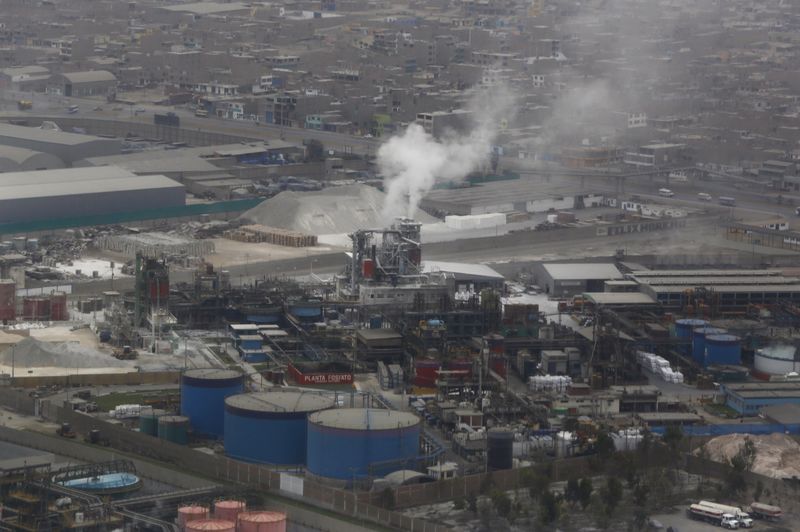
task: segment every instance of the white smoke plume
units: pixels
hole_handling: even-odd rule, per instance
[[[443,139],[437,139],[425,132],[420,124],[412,124],[402,133],[389,139],[378,151],[377,160],[387,193],[384,210],[388,220],[398,216],[413,217],[421,200],[437,183],[459,181],[488,162],[501,124],[512,107],[513,98],[505,88],[494,87],[477,91],[471,96],[468,108],[472,113],[470,132],[461,134],[451,131]]]

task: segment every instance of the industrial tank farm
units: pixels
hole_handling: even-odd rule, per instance
[[[321,411],[309,416],[308,427],[307,468],[310,473],[317,476],[345,481],[372,476],[382,476],[396,470],[409,468],[418,454],[421,425],[419,417],[409,413],[387,410],[350,408]]]
[[[198,369],[186,371],[181,378],[181,403],[180,407],[181,415],[189,417],[191,426],[195,433],[206,436],[222,437],[224,428],[224,404],[225,398],[231,395],[239,394],[244,391],[244,379],[242,374],[234,370],[211,369]]]
[[[228,456],[246,461],[279,464],[305,464],[306,458],[307,418],[309,414],[333,407],[336,402],[331,397],[309,392],[263,392],[230,396],[225,401],[225,451]]]
[[[755,375],[768,379],[771,375],[783,375],[800,372],[800,360],[795,346],[787,345],[779,345],[760,349],[756,353],[754,359]]]

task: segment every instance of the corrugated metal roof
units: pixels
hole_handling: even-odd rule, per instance
[[[136,176],[105,180],[89,180],[51,183],[44,187],[41,183],[17,185],[0,186],[0,201],[7,200],[90,194],[124,191],[159,189],[179,188],[183,189],[183,185],[164,176],[150,175],[148,176]]]
[[[97,70],[93,71],[88,71],[64,73],[62,75],[66,80],[73,84],[77,83],[110,82],[116,81],[118,79],[112,73],[104,70]]]
[[[554,280],[591,280],[614,279],[622,279],[623,276],[617,267],[611,263],[549,263],[542,266]]]
[[[309,418],[309,423],[333,428],[355,430],[387,430],[411,427],[420,423],[420,418],[411,413],[380,409],[345,408],[339,409],[326,410],[312,414]]]
[[[0,188],[9,186],[34,184],[39,185],[65,183],[74,183],[80,181],[114,180],[118,179],[133,178],[138,177],[125,169],[113,166],[93,168],[66,168],[62,169],[10,172],[0,174]]]
[[[489,266],[482,264],[473,264],[452,262],[432,261],[424,261],[422,265],[424,273],[442,272],[468,276],[483,277],[492,279],[503,280],[503,276]]]
[[[306,392],[277,392],[262,392],[243,394],[228,397],[225,401],[226,405],[236,408],[258,412],[314,412],[332,407],[336,404],[334,398],[316,393]]]
[[[32,127],[20,126],[4,123],[0,123],[0,137],[14,138],[39,142],[72,146],[93,142],[101,141],[106,142],[119,142],[118,140],[61,131],[47,130]]]
[[[583,296],[598,305],[649,305],[656,304],[656,301],[650,296],[646,294],[638,292],[586,292]]]

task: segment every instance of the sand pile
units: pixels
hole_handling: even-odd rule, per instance
[[[371,186],[363,185],[349,185],[345,186],[327,188],[320,191],[306,192],[284,191],[242,214],[239,218],[251,223],[293,230],[316,235],[349,233],[357,229],[373,228],[378,229],[386,227],[392,222],[386,218],[384,210],[385,194]],[[439,220],[419,210],[415,219],[422,223],[434,223]]]
[[[25,338],[13,348],[9,348],[0,353],[0,364],[8,366],[14,365],[18,368],[34,368],[47,367],[80,368],[122,367],[131,366],[128,362],[117,360],[110,355],[81,345],[77,343],[50,343],[41,341],[34,338]]]
[[[755,473],[774,478],[800,477],[800,445],[787,435],[778,433],[767,435],[755,435],[735,434],[717,437],[707,442],[704,446],[710,459],[720,462],[727,462],[736,455],[744,444],[746,436],[750,438],[756,446],[756,456],[752,470]],[[699,448],[694,454],[699,454]]]

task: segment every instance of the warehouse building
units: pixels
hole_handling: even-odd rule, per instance
[[[534,275],[536,283],[540,286],[552,297],[569,297],[587,292],[603,292],[605,281],[622,279],[623,275],[613,263],[540,263],[535,266]]]
[[[758,382],[736,383],[721,383],[721,389],[726,397],[726,404],[742,415],[758,415],[762,408],[775,405],[796,404],[800,405],[800,381],[790,381],[786,382]]]
[[[70,97],[106,96],[116,91],[117,82],[117,78],[110,72],[103,70],[97,70],[95,71],[74,72],[61,74],[53,77],[48,84],[47,93]]]
[[[44,170],[59,169],[64,167],[63,161],[55,155],[12,146],[0,146],[0,173],[28,171],[35,170]]]
[[[120,154],[122,143],[120,139],[112,139],[80,134],[0,123],[0,146],[8,146],[27,149],[52,155],[59,158],[66,166],[72,166],[73,162],[92,157]]]
[[[746,309],[749,304],[770,304],[782,301],[800,303],[800,278],[784,276],[782,270],[744,270],[740,269],[724,270],[652,270],[631,272],[628,277],[638,283],[640,291],[651,296],[666,308],[679,309],[693,300],[699,300],[725,310]]]
[[[185,202],[185,191],[182,185],[164,176],[137,176],[116,166],[95,168],[82,168],[0,174],[0,223],[24,222],[93,216],[183,206]]]

